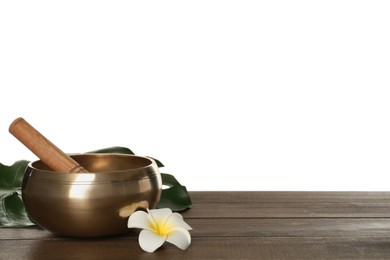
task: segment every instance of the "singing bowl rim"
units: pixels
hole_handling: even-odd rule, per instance
[[[86,154],[74,154],[69,156],[74,159],[88,170],[91,170],[87,166],[82,164],[83,160],[115,159],[124,160],[132,160],[138,164],[138,166],[134,166],[130,168],[124,167],[121,169],[98,171],[89,171],[89,173],[74,173],[56,172],[50,169],[40,160],[33,161],[29,163],[26,169],[26,175],[31,174],[33,175],[28,177],[29,181],[41,181],[64,182],[70,182],[74,183],[77,176],[88,174],[94,175],[94,183],[120,181],[128,181],[132,180],[136,181],[142,179],[154,176],[158,171],[157,163],[151,157],[140,156],[128,154],[110,153],[90,153]],[[85,183],[83,181],[79,181],[79,183]],[[92,182],[88,181],[86,182],[90,183]]]

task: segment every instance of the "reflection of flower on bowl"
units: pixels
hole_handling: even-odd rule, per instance
[[[54,233],[66,236],[81,237],[94,237],[120,234],[128,231],[127,222],[129,216],[136,210],[140,208],[155,208],[160,198],[161,192],[161,176],[155,161],[150,158],[123,154],[85,154],[70,156],[90,172],[88,173],[60,173],[51,171],[42,161],[36,161],[29,164],[25,174],[22,189],[22,197],[28,213],[35,223]]]

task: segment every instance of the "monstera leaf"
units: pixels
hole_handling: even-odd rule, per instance
[[[29,218],[27,214],[23,203],[20,195],[21,189],[24,173],[26,167],[29,162],[24,160],[15,162],[12,166],[7,166],[0,163],[0,227],[22,227],[34,225],[34,224]]]
[[[192,207],[192,203],[188,193],[186,187],[181,185],[175,178],[175,177],[169,174],[161,173],[163,186],[167,186],[168,188],[162,190],[161,198],[156,208],[169,208],[173,211],[183,211]]]
[[[21,190],[24,173],[29,161],[21,160],[10,166],[4,165],[0,163],[0,227],[24,227],[34,225],[34,224],[29,218],[24,206],[21,196]],[[157,208],[169,208],[175,211],[183,211],[192,207],[192,203],[188,194],[186,187],[181,185],[172,175],[165,173],[161,173],[163,186],[167,187],[162,190],[161,198]],[[118,146],[87,152],[90,153],[113,153],[134,154],[129,148]],[[165,167],[158,159],[148,157],[156,161],[158,167]]]

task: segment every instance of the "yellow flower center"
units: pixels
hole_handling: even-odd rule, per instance
[[[171,231],[171,225],[167,224],[169,223],[164,223],[160,221],[156,221],[156,222],[152,224],[152,228],[156,234],[160,235],[161,236],[166,236],[170,235]]]

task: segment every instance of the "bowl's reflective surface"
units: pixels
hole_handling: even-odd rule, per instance
[[[26,170],[22,188],[22,197],[28,213],[37,224],[54,233],[66,236],[81,237],[92,237],[114,235],[128,232],[127,221],[129,215],[139,208],[155,208],[160,198],[161,192],[161,176],[155,162],[149,158],[131,155],[117,154],[85,154],[71,156],[90,173],[59,173],[50,171],[41,161],[30,163]]]

